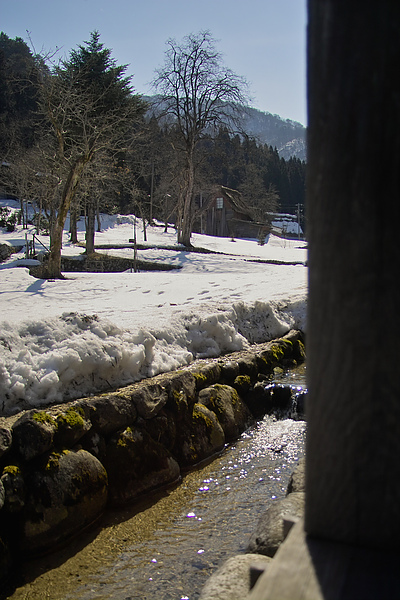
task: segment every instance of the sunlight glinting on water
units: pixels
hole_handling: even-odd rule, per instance
[[[188,477],[181,484],[186,487],[184,505],[177,504],[169,522],[159,527],[153,535],[139,544],[131,543],[112,566],[106,566],[92,577],[89,584],[77,588],[69,598],[76,600],[148,600],[152,599],[167,600],[183,599],[196,600],[205,581],[218,565],[232,555],[244,552],[250,535],[258,520],[270,502],[285,495],[289,478],[297,461],[303,454],[305,421],[279,420],[267,416],[253,430],[242,435],[239,440],[225,451],[221,457],[197,472],[198,478]],[[170,495],[173,507],[174,490]]]

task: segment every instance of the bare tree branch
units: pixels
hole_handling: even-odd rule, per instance
[[[178,224],[178,241],[189,246],[193,219],[193,198],[196,173],[194,156],[198,144],[206,132],[215,131],[222,125],[229,126],[237,121],[238,109],[247,103],[247,85],[244,79],[222,65],[222,58],[215,48],[215,41],[207,30],[198,34],[192,34],[186,37],[179,43],[172,39],[168,40],[164,66],[157,70],[153,85],[159,95],[160,117],[167,117],[167,123],[177,128],[182,147],[181,151],[185,158],[181,176],[184,186],[182,214],[182,222]]]

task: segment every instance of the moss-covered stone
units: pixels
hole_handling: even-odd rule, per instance
[[[32,420],[38,423],[51,425],[55,427],[56,425],[55,419],[45,411],[40,411],[36,412],[33,412],[31,415]]]
[[[234,379],[233,385],[234,389],[238,392],[239,396],[244,396],[249,390],[251,386],[251,379],[249,375],[240,375]]]
[[[294,359],[299,363],[303,363],[306,359],[306,352],[305,345],[301,340],[297,340],[295,344],[294,343],[293,355]]]
[[[145,429],[134,426],[127,428],[122,432],[112,437],[107,445],[104,463],[109,477],[109,493],[111,502],[116,505],[121,505],[131,502],[146,493],[175,481],[180,477],[179,465],[172,457],[169,451],[161,444],[155,441]]]
[[[131,400],[136,407],[138,415],[144,419],[149,420],[155,418],[159,412],[163,409],[168,400],[168,394],[164,386],[157,383],[145,382],[147,383],[140,383],[133,387],[132,386]]]
[[[189,405],[185,394],[183,390],[172,389],[169,393],[168,408],[174,413],[178,416],[178,420],[182,420],[185,413],[188,413],[189,409]]]
[[[44,550],[66,540],[97,519],[105,508],[107,500],[107,474],[101,463],[93,456],[84,450],[80,450],[76,452],[66,451],[58,454],[52,453],[44,468],[39,463],[30,471],[26,478],[26,485],[27,489],[25,506],[21,516],[21,524],[23,531],[23,537],[21,541],[21,552],[28,553]]]
[[[269,374],[273,372],[274,367],[278,365],[285,357],[285,346],[282,344],[274,342],[276,343],[271,343],[267,349],[260,352],[257,356],[257,363],[259,372],[265,374]]]
[[[221,365],[215,362],[203,365],[196,370],[192,372],[196,382],[196,387],[197,391],[214,384],[220,380],[221,376]]]
[[[105,437],[95,430],[92,429],[79,440],[79,446],[88,451],[102,462],[103,462],[105,456],[106,450],[106,441]]]
[[[166,407],[180,417],[184,418],[184,414],[191,410],[196,400],[196,381],[194,375],[189,371],[179,371],[171,376],[164,376],[164,384],[168,394],[168,399]]]
[[[240,375],[248,375],[252,380],[256,379],[258,372],[257,358],[254,354],[250,353],[245,353],[247,354],[242,355],[238,360],[239,371]]]
[[[64,528],[67,537],[96,517],[107,496],[107,474],[99,461],[106,463],[112,481],[113,499],[117,504],[129,502],[152,490],[179,478],[179,467],[188,468],[212,456],[223,448],[226,441],[235,440],[248,425],[252,417],[258,418],[273,410],[272,403],[285,415],[290,400],[287,390],[273,389],[271,375],[276,367],[302,361],[305,357],[304,338],[299,332],[290,332],[286,337],[212,361],[204,361],[173,373],[163,374],[113,392],[42,410],[27,411],[18,418],[13,417],[1,419],[0,436],[1,477],[0,490],[0,505],[3,524],[6,519],[15,532],[22,527],[28,540],[26,548],[31,551],[63,540]],[[95,458],[97,475],[91,480],[91,460]],[[87,458],[76,459],[76,448],[81,448]],[[0,537],[9,540],[8,536],[1,529]],[[93,501],[94,511],[89,507]]]
[[[172,412],[167,409],[163,409],[155,418],[144,421],[143,425],[148,432],[155,441],[162,444],[166,449],[172,452],[176,441],[177,431],[176,423]]]
[[[17,451],[21,458],[28,461],[47,452],[51,448],[57,428],[57,423],[55,419],[45,411],[29,411],[14,423],[12,430],[13,442],[13,448]]]
[[[60,452],[56,452],[54,451],[50,453],[45,464],[44,469],[49,472],[50,471],[57,470],[59,467],[59,465],[61,457],[67,455],[70,451],[65,449]]]
[[[11,428],[2,426],[0,426],[0,457],[1,457],[7,453],[10,449],[12,444],[12,437]]]
[[[10,514],[14,514],[20,512],[25,505],[26,489],[24,477],[20,465],[16,464],[9,464],[4,467],[1,477],[1,482],[4,493],[3,506],[4,510]]]
[[[191,442],[190,446],[186,448],[186,466],[198,463],[212,456],[223,449],[225,442],[225,434],[214,412],[210,410],[201,403],[195,403],[192,414],[192,425]]]
[[[85,417],[85,412],[82,406],[74,406],[69,408],[64,412],[57,416],[57,429],[54,440],[55,444],[62,447],[73,447],[85,434],[91,427],[91,423]]]
[[[193,371],[193,375],[195,379],[196,383],[196,389],[199,390],[207,386],[207,378],[206,374],[200,371]]]
[[[84,424],[84,418],[85,414],[82,407],[77,407],[75,408],[69,407],[66,412],[61,414],[57,418],[58,427],[63,426],[73,429],[81,429]]]
[[[227,441],[231,441],[236,438],[246,429],[250,422],[251,418],[250,412],[245,403],[242,401],[237,392],[233,387],[222,384],[216,384],[203,390],[199,394],[199,402],[214,412],[224,432]]]
[[[238,362],[233,360],[228,360],[221,365],[221,380],[228,383],[232,383],[239,374],[240,373],[239,366]]]
[[[121,430],[135,423],[137,418],[137,410],[135,405],[131,398],[130,390],[127,390],[108,394],[104,394],[80,402],[84,409],[87,408],[90,415],[90,420],[95,431],[101,435],[107,437],[119,430]]]
[[[19,466],[11,464],[10,465],[6,465],[3,470],[3,474],[5,474],[7,473],[13,476],[15,476],[21,474],[21,470]]]

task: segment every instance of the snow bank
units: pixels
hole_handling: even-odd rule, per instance
[[[258,342],[282,335],[297,323],[291,311],[285,312],[279,304],[257,302],[253,307],[238,302],[231,310],[201,316],[182,314],[173,321],[168,329],[159,331],[141,330],[134,332],[120,328],[104,318],[73,313],[64,313],[60,317],[14,324],[2,323],[0,339],[0,414],[9,415],[38,405],[65,401],[123,385],[189,364],[194,358],[214,357],[248,347],[249,342]]]
[[[269,260],[306,261],[305,244],[269,236],[268,243],[260,247],[255,240],[232,240],[195,234],[192,242],[197,246],[216,250],[218,254],[198,254],[164,249],[177,243],[173,229],[166,234],[161,227],[149,227],[146,232],[150,249],[141,251],[140,257],[182,266],[177,272],[109,273],[73,273],[63,281],[39,280],[30,276],[24,260],[24,249],[0,265],[0,305],[2,322],[0,326],[0,415],[12,414],[26,408],[73,399],[128,384],[143,378],[178,368],[197,358],[213,357],[246,348],[249,344],[270,340],[295,327],[305,330],[307,270],[303,263],[295,266],[262,263]],[[132,235],[134,216],[102,216],[103,232],[96,235],[96,243],[124,245]],[[26,230],[18,227],[14,232],[0,231],[0,240],[14,244],[25,239]],[[65,231],[63,253],[77,257],[83,250],[70,244]],[[132,249],[109,250],[111,254],[131,256]],[[143,242],[143,234],[137,220],[138,241]],[[79,237],[84,240],[84,228],[81,222]]]

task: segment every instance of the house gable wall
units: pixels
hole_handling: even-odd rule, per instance
[[[248,214],[239,210],[222,188],[216,192],[209,204],[206,215],[206,234],[224,237],[256,237],[257,233],[257,228]],[[231,192],[235,194],[239,193],[235,191]]]

